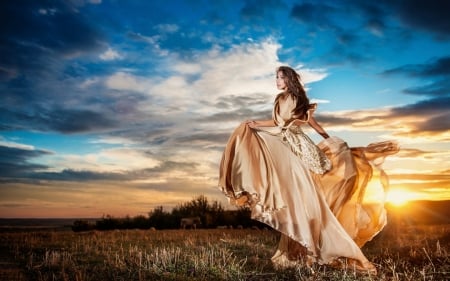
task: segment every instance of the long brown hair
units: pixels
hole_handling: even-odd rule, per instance
[[[283,75],[285,84],[287,88],[284,92],[293,96],[296,101],[296,106],[293,110],[293,114],[299,117],[303,117],[306,113],[310,106],[309,100],[306,94],[306,92],[301,82],[301,78],[299,74],[292,68],[287,66],[281,66],[277,68],[276,72],[277,76],[280,71]]]

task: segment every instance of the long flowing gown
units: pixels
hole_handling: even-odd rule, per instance
[[[240,124],[230,137],[223,154],[220,166],[219,187],[235,206],[251,206],[251,217],[270,226],[281,233],[281,237],[278,248],[272,259],[274,264],[281,267],[293,265],[301,261],[309,265],[314,262],[341,267],[353,266],[354,269],[376,273],[374,265],[367,260],[359,247],[374,237],[387,224],[383,198],[368,205],[364,200],[364,196],[375,167],[383,184],[387,186],[387,177],[380,167],[385,157],[398,151],[396,142],[384,142],[372,144],[366,147],[349,148],[344,141],[336,137],[328,138],[317,145],[292,121],[299,118],[292,115],[292,110],[295,106],[295,101],[291,96],[279,95],[275,101],[272,115],[277,127],[260,127],[253,129],[244,123]],[[316,108],[311,106],[304,121],[306,123]]]

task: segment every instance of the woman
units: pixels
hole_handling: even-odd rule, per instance
[[[251,206],[251,217],[268,225],[281,233],[281,237],[278,248],[271,261],[277,266],[288,266],[303,262],[309,266],[313,263],[326,264],[341,268],[349,266],[357,270],[376,274],[376,269],[361,252],[360,247],[382,229],[385,223],[385,211],[382,201],[377,205],[364,205],[363,197],[366,186],[372,175],[372,167],[376,161],[398,151],[396,144],[391,142],[373,144],[363,148],[348,148],[343,141],[335,137],[330,137],[314,118],[315,104],[310,104],[299,75],[293,68],[282,66],[276,70],[276,80],[277,88],[282,91],[275,99],[271,120],[244,122],[233,132],[224,151],[220,167],[219,187],[229,198],[231,203],[240,206]],[[307,123],[325,139],[317,147],[300,127]]]

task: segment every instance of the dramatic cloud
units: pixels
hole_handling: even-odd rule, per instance
[[[449,132],[450,128],[450,116],[449,111],[450,97],[445,97],[421,101],[416,103],[398,107],[387,108],[383,110],[346,111],[327,114],[320,114],[316,117],[329,128],[338,130],[354,128],[353,130],[383,131],[388,130],[396,137],[408,137],[412,140],[416,137],[428,137],[440,142],[449,140],[450,136]]]
[[[51,154],[51,152],[41,150],[37,150],[33,148],[29,149],[24,148],[20,147],[15,147],[0,145],[0,177],[3,178],[23,177],[28,175],[36,171],[43,170],[48,168],[46,165],[33,163],[32,160],[38,157]]]
[[[412,76],[423,77],[446,77],[450,76],[450,57],[442,57],[428,64],[421,64],[407,65],[385,71],[381,74],[385,75],[396,74],[404,74]]]
[[[436,1],[406,0],[399,0],[397,1],[385,1],[388,5],[392,5],[402,21],[413,29],[417,28],[434,33],[439,39],[446,39],[450,38],[450,22],[448,19],[448,14],[450,10],[450,3],[447,1]]]
[[[426,85],[408,88],[407,88],[402,91],[407,94],[415,95],[420,96],[436,96],[436,97],[448,95],[450,94],[450,80],[448,79],[441,79]]]
[[[384,76],[388,76],[396,74],[401,74],[410,76],[420,78],[424,81],[428,81],[433,78],[432,82],[428,82],[424,85],[417,86],[404,89],[403,92],[407,94],[426,96],[431,96],[442,97],[450,95],[450,57],[442,57],[429,63],[423,64],[415,64],[405,65],[387,70],[381,73]]]
[[[24,5],[19,5],[15,2],[5,1],[0,4],[0,15],[2,22],[0,29],[1,37],[0,51],[2,55],[0,59],[0,79],[6,80],[17,79],[32,79],[36,75],[44,75],[49,71],[57,70],[60,59],[69,59],[83,55],[102,48],[101,42],[103,38],[102,34],[90,24],[88,19],[74,9],[71,5],[64,2],[21,1]]]
[[[416,134],[421,136],[429,134],[437,136],[441,136],[444,140],[448,140],[450,127],[450,85],[449,81],[450,75],[450,57],[443,57],[426,64],[406,65],[384,71],[382,75],[386,76],[394,74],[402,74],[427,80],[434,79],[434,81],[422,86],[411,87],[403,90],[404,93],[421,96],[428,97],[427,99],[423,100],[400,107],[392,109],[391,114],[392,118],[398,118],[404,120],[410,120],[402,124],[410,129],[404,130],[400,135],[408,134]]]

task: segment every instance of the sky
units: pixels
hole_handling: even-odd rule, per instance
[[[445,200],[450,198],[450,1],[393,0],[363,1],[218,0],[214,1],[188,0],[169,1],[105,0],[34,1],[0,1],[0,217],[11,218],[130,216],[145,215],[155,207],[162,206],[167,210],[201,195],[220,202],[228,209],[228,203],[218,188],[219,164],[224,147],[232,131],[242,122],[249,119],[270,119],[274,97],[278,92],[275,83],[275,69],[281,65],[289,65],[300,72],[310,100],[318,103],[316,118],[329,134],[342,138],[351,146],[365,146],[376,141],[397,140],[401,147],[401,152],[386,159],[384,169],[390,176],[391,189],[410,199]],[[320,141],[320,137],[307,129],[313,140]]]

